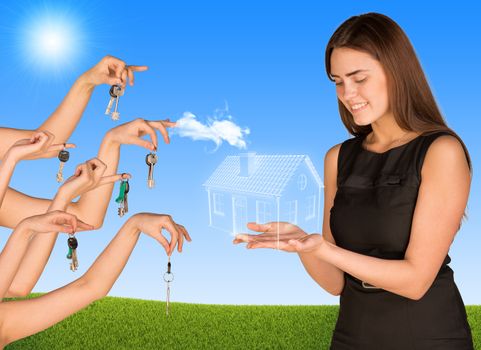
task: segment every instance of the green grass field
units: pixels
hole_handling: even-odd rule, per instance
[[[208,305],[172,303],[170,317],[165,316],[165,303],[154,301],[107,297],[49,329],[36,335],[19,341],[10,345],[5,349],[28,349],[43,350],[66,349],[70,350],[81,349],[216,349],[328,349],[338,310],[338,306],[252,306]],[[475,349],[481,349],[481,306],[467,306],[467,311],[475,342]]]

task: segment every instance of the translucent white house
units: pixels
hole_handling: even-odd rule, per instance
[[[247,231],[246,224],[252,221],[262,223],[280,221],[285,221],[298,225],[307,232],[320,232],[320,222],[321,194],[323,183],[309,157],[305,155],[258,155],[254,153],[245,153],[238,156],[228,156],[217,168],[204,184],[208,194],[209,214],[209,226],[234,234]]]

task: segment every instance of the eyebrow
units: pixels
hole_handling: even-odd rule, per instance
[[[348,77],[354,75],[358,73],[369,71],[370,70],[364,69],[358,69],[360,70],[356,70],[352,72],[346,74],[345,76]],[[335,77],[339,78],[339,76],[337,75],[331,74],[331,77]]]

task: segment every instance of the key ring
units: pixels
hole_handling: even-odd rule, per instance
[[[167,272],[164,273],[163,278],[166,283],[169,283],[173,281],[174,280],[174,276],[171,272],[171,268],[170,257],[167,266]]]
[[[166,283],[169,283],[173,281],[174,279],[174,275],[171,273],[168,272],[164,273],[164,274],[163,278]]]

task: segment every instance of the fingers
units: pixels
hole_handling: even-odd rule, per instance
[[[182,252],[183,242],[184,242],[184,238],[188,240],[186,241],[193,241],[187,231],[183,225],[176,224],[178,229],[178,230],[181,234],[179,237],[178,251],[179,253]]]
[[[152,128],[156,128],[162,135],[165,143],[168,144],[170,143],[170,140],[166,127],[176,126],[176,123],[160,121],[147,121],[147,122]]]
[[[247,225],[248,229],[258,232],[264,232],[272,230],[272,223],[263,224],[259,224],[255,222],[249,222]]]
[[[153,128],[149,122],[142,119],[139,119],[140,125],[140,131],[149,135],[155,148],[156,150],[158,146],[158,144],[157,135],[154,128]]]
[[[147,149],[151,151],[153,151],[156,149],[155,145],[151,142],[147,140],[135,136],[131,136],[129,137],[128,138],[128,143],[131,144],[139,146]]]
[[[176,226],[176,224],[169,215],[165,215],[166,220],[164,220],[164,222],[163,227],[170,233],[171,237],[171,241],[170,243],[168,255],[170,256],[172,253],[177,243],[180,236],[179,232]]]
[[[130,123],[136,129],[128,135],[126,135],[127,139],[126,142],[130,144],[139,145],[137,146],[143,147],[153,152],[157,147],[157,136],[155,130],[144,120],[138,117],[134,122]],[[142,138],[146,134],[150,135],[151,142]]]
[[[76,145],[74,144],[69,143],[65,144],[54,144],[49,146],[47,150],[49,152],[59,152],[63,150],[65,147],[65,149],[76,148]],[[55,156],[57,155],[52,155]]]
[[[140,72],[148,70],[148,66],[142,65],[143,66],[134,65],[130,65],[129,64],[128,69],[133,71],[134,72]]]
[[[182,252],[183,242],[183,238],[184,234],[180,227],[180,225],[176,224],[177,229],[180,234],[178,238],[178,240],[177,249],[179,253]]]
[[[73,176],[77,177],[88,172],[87,167],[88,166],[84,163],[80,163],[82,164],[77,165]]]
[[[94,183],[98,183],[103,175],[107,168],[106,164],[101,161],[100,159],[96,158],[92,158],[91,160],[87,161],[89,172],[93,179]]]
[[[254,249],[265,248],[269,249],[282,250],[288,252],[292,252],[296,251],[296,248],[286,242],[280,241],[278,242],[262,242],[250,243],[246,245],[247,250],[248,249]]]
[[[49,213],[53,218],[54,219],[50,222],[54,225],[60,226],[61,228],[57,228],[56,231],[72,233],[77,231],[79,221],[75,215],[61,211],[55,211],[50,213]]]
[[[101,186],[107,184],[113,183],[118,181],[127,179],[131,179],[131,175],[127,173],[122,173],[124,174],[120,174],[105,176],[101,178],[98,184],[98,186]]]
[[[134,73],[132,72],[138,72],[145,71],[149,68],[147,66],[143,66],[129,65],[130,66],[126,66],[127,73],[128,75],[130,87],[134,85]]]
[[[128,70],[124,68],[124,69],[121,74],[121,78],[122,84],[121,82],[122,88],[125,88],[127,83],[127,80]]]
[[[111,75],[106,75],[105,78],[107,82],[108,85],[118,85],[122,84],[122,82],[120,78],[109,76]]]
[[[93,230],[95,227],[92,225],[86,223],[78,219],[77,220],[77,230],[76,232],[82,231]]]
[[[127,69],[127,73],[129,81],[129,85],[132,86],[133,86],[134,82],[134,76],[133,71],[129,66]]]
[[[164,248],[164,249],[166,252],[166,254],[170,256],[170,252],[169,254],[170,248],[168,242],[165,237],[160,233],[162,232],[158,232],[158,234],[154,235],[153,234],[153,238],[157,240]]]

